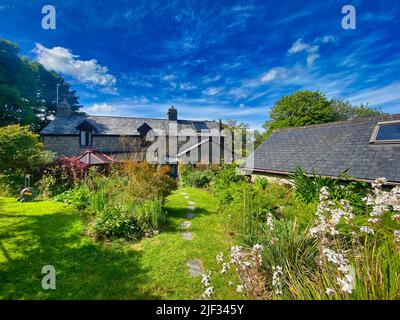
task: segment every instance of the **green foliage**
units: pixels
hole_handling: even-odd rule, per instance
[[[74,206],[79,210],[83,210],[87,208],[90,204],[91,198],[90,189],[84,184],[77,184],[76,187],[66,191],[54,197],[55,201],[63,202]]]
[[[364,116],[375,116],[384,114],[377,108],[372,108],[367,105],[353,106],[348,102],[337,100],[328,100],[325,95],[318,91],[313,92],[306,90],[295,92],[278,100],[270,112],[270,120],[266,122],[262,127],[266,130],[262,133],[258,132],[256,134],[255,147],[257,147],[270,136],[273,130],[277,129],[294,127],[311,125],[351,119]]]
[[[353,180],[347,175],[347,171],[342,172],[337,179],[326,177],[322,177],[315,174],[311,176],[308,175],[298,166],[295,174],[291,176],[295,185],[296,196],[306,203],[318,201],[319,193],[322,187],[326,186],[333,200],[347,199],[352,205],[356,209],[362,214],[365,210],[365,204],[362,199],[366,196],[368,191],[366,183],[360,182]]]
[[[181,186],[192,187],[207,188],[212,180],[215,174],[215,170],[209,167],[206,167],[202,169],[196,168],[190,165],[179,164],[179,177]]]
[[[59,97],[66,98],[71,107],[73,112],[77,112],[81,106],[75,93],[61,76],[52,71],[48,71],[41,65],[26,58],[20,58],[18,45],[0,37],[0,120],[1,126],[13,124],[30,125],[33,130],[37,131],[44,127],[56,113],[56,87],[59,83]]]
[[[111,208],[104,211],[98,216],[92,229],[92,232],[99,238],[120,238],[137,239],[139,235],[140,231],[139,227],[136,221],[132,216],[132,213],[126,210],[119,208]]]
[[[303,91],[298,91],[290,95],[285,96],[278,100],[270,112],[270,129],[272,130],[280,128],[285,128],[302,126],[336,121],[338,118],[336,113],[329,100],[320,91],[313,92],[305,90]]]
[[[91,217],[90,232],[97,238],[116,238],[137,239],[144,234],[160,229],[166,224],[166,216],[163,206],[164,200],[177,185],[167,174],[168,168],[152,166],[147,163],[133,163],[127,162],[120,168],[115,168],[108,176],[100,174],[94,170],[90,170],[87,178],[76,184],[74,188],[54,197],[58,201],[62,201],[73,205]]]
[[[335,100],[331,100],[331,104],[338,116],[338,120],[348,120],[353,119],[358,117],[375,116],[383,115],[384,114],[380,109],[376,108],[372,108],[367,105],[353,106],[347,101]]]
[[[0,184],[2,190],[12,194],[16,194],[23,184],[25,175],[30,174],[36,170],[47,161],[51,159],[47,158],[47,154],[43,149],[43,145],[40,143],[38,135],[31,132],[27,126],[12,125],[4,127],[0,127]]]

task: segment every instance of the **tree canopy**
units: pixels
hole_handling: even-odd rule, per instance
[[[73,112],[78,112],[80,106],[76,92],[71,90],[71,85],[64,80],[60,75],[52,71],[46,70],[42,65],[35,61],[31,61],[25,57],[21,58],[19,55],[19,49],[18,45],[0,37],[0,126],[4,126],[12,124],[30,125],[33,130],[37,131],[46,126],[56,112],[56,100],[57,84],[59,84],[59,94],[60,100],[66,98],[71,107]]]
[[[270,112],[270,120],[263,125],[265,132],[256,134],[256,146],[262,143],[275,129],[286,128],[310,125],[351,119],[362,116],[378,115],[383,113],[378,109],[372,108],[367,105],[353,106],[348,102],[339,100],[330,100],[323,94],[319,91],[314,91],[302,90],[283,97],[278,100]]]

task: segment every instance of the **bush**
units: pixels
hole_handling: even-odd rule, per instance
[[[169,171],[169,167],[161,167],[154,165],[150,165],[147,161],[137,163],[128,161],[124,163],[122,170],[123,174],[127,177],[127,181],[126,192],[133,197],[144,200],[163,198],[167,197],[177,186],[177,182],[168,176]]]
[[[83,210],[87,208],[90,204],[91,198],[91,193],[88,187],[84,184],[78,184],[80,185],[76,185],[76,187],[62,193],[54,197],[55,201],[63,202],[74,206],[79,210]]]
[[[135,219],[133,218],[131,213],[125,210],[121,210],[121,208],[113,208],[106,210],[98,216],[92,229],[92,233],[98,238],[113,238],[111,237],[120,238],[137,239],[140,234],[140,229]]]
[[[112,169],[108,176],[91,169],[87,172],[87,178],[75,184],[73,188],[55,197],[56,200],[72,204],[82,211],[93,215],[92,227],[90,227],[90,232],[99,239],[116,237],[121,238],[136,239],[145,233],[149,233],[160,229],[167,222],[163,206],[164,200],[176,186],[176,182],[167,176],[168,168],[152,166],[146,163],[131,163],[127,162]]]
[[[44,151],[42,143],[40,143],[38,135],[31,132],[28,126],[12,125],[0,128],[0,192],[4,194],[16,195],[23,186],[25,176],[34,172],[41,166],[52,158],[52,154]]]
[[[190,187],[207,188],[214,177],[215,173],[211,167],[207,167],[203,168],[199,167],[195,168],[194,166],[189,165],[185,165],[179,164],[179,174],[180,184],[183,186]]]

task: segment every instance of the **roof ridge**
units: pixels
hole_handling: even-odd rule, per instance
[[[169,121],[168,119],[164,118],[139,117],[119,116],[109,116],[93,115],[87,114],[85,115],[72,115],[71,117],[75,116],[80,117],[93,117],[110,118],[114,118],[131,119],[150,120],[156,120],[165,121]],[[179,119],[176,121],[180,121],[199,122],[212,122],[219,123],[215,120],[201,120],[183,119]]]

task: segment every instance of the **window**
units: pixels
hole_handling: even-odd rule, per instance
[[[92,144],[92,130],[81,130],[80,133],[80,145],[83,146],[91,146]]]
[[[373,143],[400,143],[400,120],[398,121],[393,121],[379,122],[376,126],[375,128],[370,142]]]

